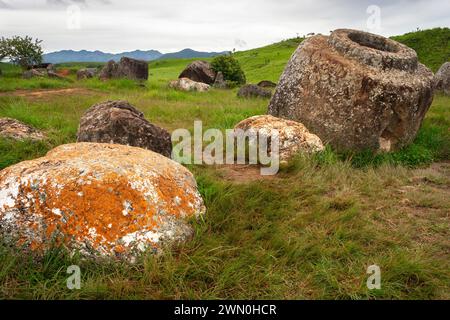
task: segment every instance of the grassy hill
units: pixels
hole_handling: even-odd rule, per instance
[[[416,51],[418,55],[419,61],[429,67],[435,73],[444,62],[450,61],[450,28],[436,28],[413,32],[391,38],[402,43],[410,47]]]
[[[252,83],[256,83],[262,80],[269,80],[275,82],[277,82],[287,62],[294,51],[303,40],[303,38],[294,38],[267,46],[246,51],[238,52],[235,54],[245,72],[248,81]]]
[[[245,73],[249,83],[255,83],[264,80],[269,80],[277,82],[287,62],[295,49],[303,39],[301,37],[284,41],[264,47],[235,53],[235,56],[238,60]],[[180,73],[186,65],[197,59],[170,59],[166,60],[153,61],[149,63],[150,67],[150,75],[158,74],[158,80],[167,80],[177,78]],[[203,60],[211,61],[211,57]]]
[[[249,83],[256,83],[262,80],[269,80],[277,82],[287,62],[294,51],[304,39],[302,38],[294,38],[263,47],[235,53],[235,56],[239,61],[245,73]],[[391,37],[417,51],[419,61],[429,67],[434,73],[445,62],[450,60],[450,28],[436,28],[427,30],[408,33],[400,36]],[[171,79],[176,78],[186,64],[196,59],[179,59],[175,60],[166,60],[151,62],[150,65],[151,73],[162,72],[162,76],[166,79]]]

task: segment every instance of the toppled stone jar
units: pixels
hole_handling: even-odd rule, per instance
[[[326,36],[319,35],[307,39],[298,47],[285,68],[275,93],[269,105],[268,113],[275,116],[295,120],[301,122],[321,138],[324,143],[329,143],[338,150],[342,151],[371,149],[375,150],[390,151],[398,149],[412,142],[433,99],[433,73],[418,61],[415,51],[395,41],[377,35],[355,30],[339,29]]]

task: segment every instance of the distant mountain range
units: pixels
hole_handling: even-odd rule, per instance
[[[227,53],[226,51],[222,52],[202,52],[189,49],[185,49],[178,52],[164,54],[155,50],[141,51],[143,50],[137,50],[129,52],[125,52],[116,54],[109,53],[105,53],[101,51],[92,51],[80,50],[82,51],[65,50],[44,54],[43,57],[44,62],[49,63],[81,62],[106,62],[110,60],[119,61],[123,56],[148,61],[161,59],[182,58],[202,58],[211,57]]]

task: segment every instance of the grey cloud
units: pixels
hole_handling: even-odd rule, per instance
[[[331,30],[344,27],[365,29],[368,16],[366,10],[369,5],[378,5],[381,9],[382,28],[379,33],[386,35],[400,34],[422,28],[450,26],[450,0],[365,0],[357,1],[343,0],[339,1],[331,0],[230,0],[222,1],[200,0],[134,0],[130,1],[116,0],[0,0],[0,29],[4,35],[28,34],[44,39],[45,50],[74,49],[97,49],[110,52],[126,51],[137,49],[157,49],[165,52],[190,47],[194,49],[215,51],[230,50],[235,47],[241,50],[264,45],[287,38],[310,33],[327,33]],[[69,4],[80,4],[82,22],[80,30],[66,30],[66,12],[62,9]],[[18,10],[4,10],[8,6]],[[28,25],[23,21],[33,21],[32,25]]]

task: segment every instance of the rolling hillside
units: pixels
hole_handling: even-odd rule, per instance
[[[414,49],[418,53],[419,61],[428,66],[435,73],[443,63],[450,60],[450,28],[435,28],[433,29],[423,30],[409,33],[391,38],[402,43]]]
[[[235,57],[239,60],[249,83],[254,83],[263,80],[269,80],[277,82],[287,62],[297,46],[305,39],[301,38],[294,38],[263,47],[235,53]],[[450,59],[450,28],[436,28],[427,30],[408,33],[400,36],[396,36],[392,38],[412,48],[418,53],[419,61],[426,65],[435,72],[442,64]],[[163,59],[149,63],[151,72],[156,68],[164,73],[163,78],[175,78],[181,71],[185,65],[195,59],[188,59],[166,60]]]

